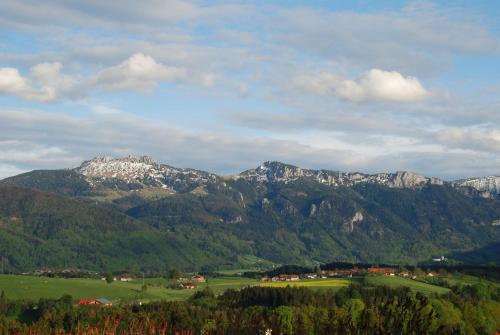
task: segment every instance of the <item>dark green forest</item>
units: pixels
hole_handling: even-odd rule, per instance
[[[427,296],[413,292],[406,288],[370,287],[352,286],[336,291],[316,291],[305,288],[279,288],[249,287],[238,291],[230,290],[216,297],[210,288],[197,292],[186,302],[158,302],[141,305],[129,305],[109,307],[88,306],[75,307],[70,296],[64,296],[59,299],[42,299],[38,302],[20,301],[9,301],[3,294],[0,298],[0,334],[130,334],[249,334],[294,334],[298,335],[349,334],[464,334],[492,335],[500,329],[500,289],[492,285],[477,284],[470,286],[454,286],[448,294],[440,296]]]

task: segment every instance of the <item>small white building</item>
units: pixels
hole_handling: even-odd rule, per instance
[[[129,277],[121,277],[120,280],[122,282],[129,282],[133,281],[133,278]]]

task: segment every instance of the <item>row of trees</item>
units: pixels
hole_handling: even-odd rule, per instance
[[[453,287],[449,294],[441,296],[428,296],[413,292],[406,288],[393,288],[383,287],[367,288],[353,286],[335,291],[316,291],[305,288],[281,288],[249,287],[238,291],[230,290],[218,297],[209,289],[197,292],[187,302],[158,302],[141,305],[130,305],[108,308],[72,306],[70,297],[66,296],[55,300],[42,299],[36,303],[23,303],[10,301],[4,296],[0,297],[0,334],[187,334],[238,334],[242,335],[267,334],[308,335],[325,334],[493,334],[500,329],[500,290],[497,286],[474,285],[465,287]]]

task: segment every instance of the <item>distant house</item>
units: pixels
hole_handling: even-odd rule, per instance
[[[192,275],[191,281],[197,283],[205,283],[206,281],[205,277],[201,275],[194,275],[193,277]]]
[[[109,299],[103,298],[96,299],[92,298],[90,299],[80,299],[78,303],[80,305],[95,305],[108,306],[112,306],[112,302]]]
[[[109,299],[105,298],[101,298],[97,299],[98,304],[104,306],[112,306],[112,302]]]
[[[78,303],[80,305],[94,305],[98,304],[97,301],[97,299],[80,299]]]
[[[191,284],[183,284],[182,287],[184,289],[195,289],[195,285]]]
[[[129,277],[121,277],[120,280],[122,282],[129,282],[133,281],[133,278]]]
[[[272,281],[295,281],[300,279],[299,276],[300,275],[292,274],[280,274],[280,275],[272,277],[271,280]]]

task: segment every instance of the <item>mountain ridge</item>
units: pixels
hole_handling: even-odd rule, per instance
[[[155,187],[160,187],[173,190],[184,188],[189,184],[191,189],[226,179],[249,179],[259,182],[290,182],[302,178],[314,179],[320,183],[335,187],[344,186],[351,187],[356,184],[363,183],[374,183],[397,188],[417,188],[426,185],[450,185],[467,193],[467,189],[474,189],[480,196],[489,197],[500,195],[500,176],[490,176],[447,181],[434,177],[427,177],[411,171],[401,171],[370,174],[358,172],[346,172],[323,169],[306,169],[296,166],[276,161],[266,161],[256,168],[247,170],[235,175],[222,175],[189,168],[178,168],[168,165],[159,163],[149,156],[138,157],[130,155],[123,158],[99,157],[85,161],[78,167],[70,169],[84,176],[90,183],[101,182],[106,179],[116,179],[131,183],[137,183]]]
[[[175,265],[191,269],[256,266],[260,264],[279,263],[314,264],[333,261],[357,261],[413,264],[441,255],[460,255],[464,257],[478,249],[482,255],[496,249],[486,247],[500,242],[500,199],[494,195],[487,196],[469,186],[461,186],[407,172],[385,173],[376,175],[305,169],[277,162],[268,162],[235,176],[222,176],[192,169],[181,169],[158,163],[147,157],[127,157],[122,159],[102,158],[87,161],[75,169],[33,171],[0,181],[0,190],[7,198],[12,186],[21,187],[27,195],[16,203],[20,217],[26,218],[19,222],[14,219],[12,213],[0,206],[0,225],[6,245],[21,245],[25,255],[35,252],[30,241],[41,241],[50,247],[42,259],[53,264],[75,264],[73,244],[80,246],[94,245],[93,239],[106,223],[97,221],[86,213],[93,212],[89,208],[104,209],[117,215],[114,220],[132,220],[139,229],[132,240],[118,231],[110,243],[100,241],[99,254],[107,254],[103,246],[109,245],[114,251],[112,257],[99,257],[101,266],[116,268],[128,264],[124,254],[132,258],[130,266],[136,268],[144,264],[156,270]],[[62,224],[65,220],[73,223],[65,226],[68,241],[54,240],[51,235],[42,233]],[[45,192],[48,198],[60,199],[46,202],[47,209],[38,205],[30,193]],[[26,225],[42,228],[29,231],[29,235],[13,235],[12,229]],[[12,258],[12,264],[32,264],[15,259],[28,257],[17,254],[10,248],[3,251]],[[64,204],[75,208],[74,213],[83,213],[78,221],[69,217]],[[154,254],[159,255],[160,260],[143,260]],[[93,256],[82,254],[87,264]],[[95,227],[88,235],[83,227]],[[33,205],[37,209],[36,216],[31,216]],[[471,258],[481,260],[492,259],[487,257]]]

